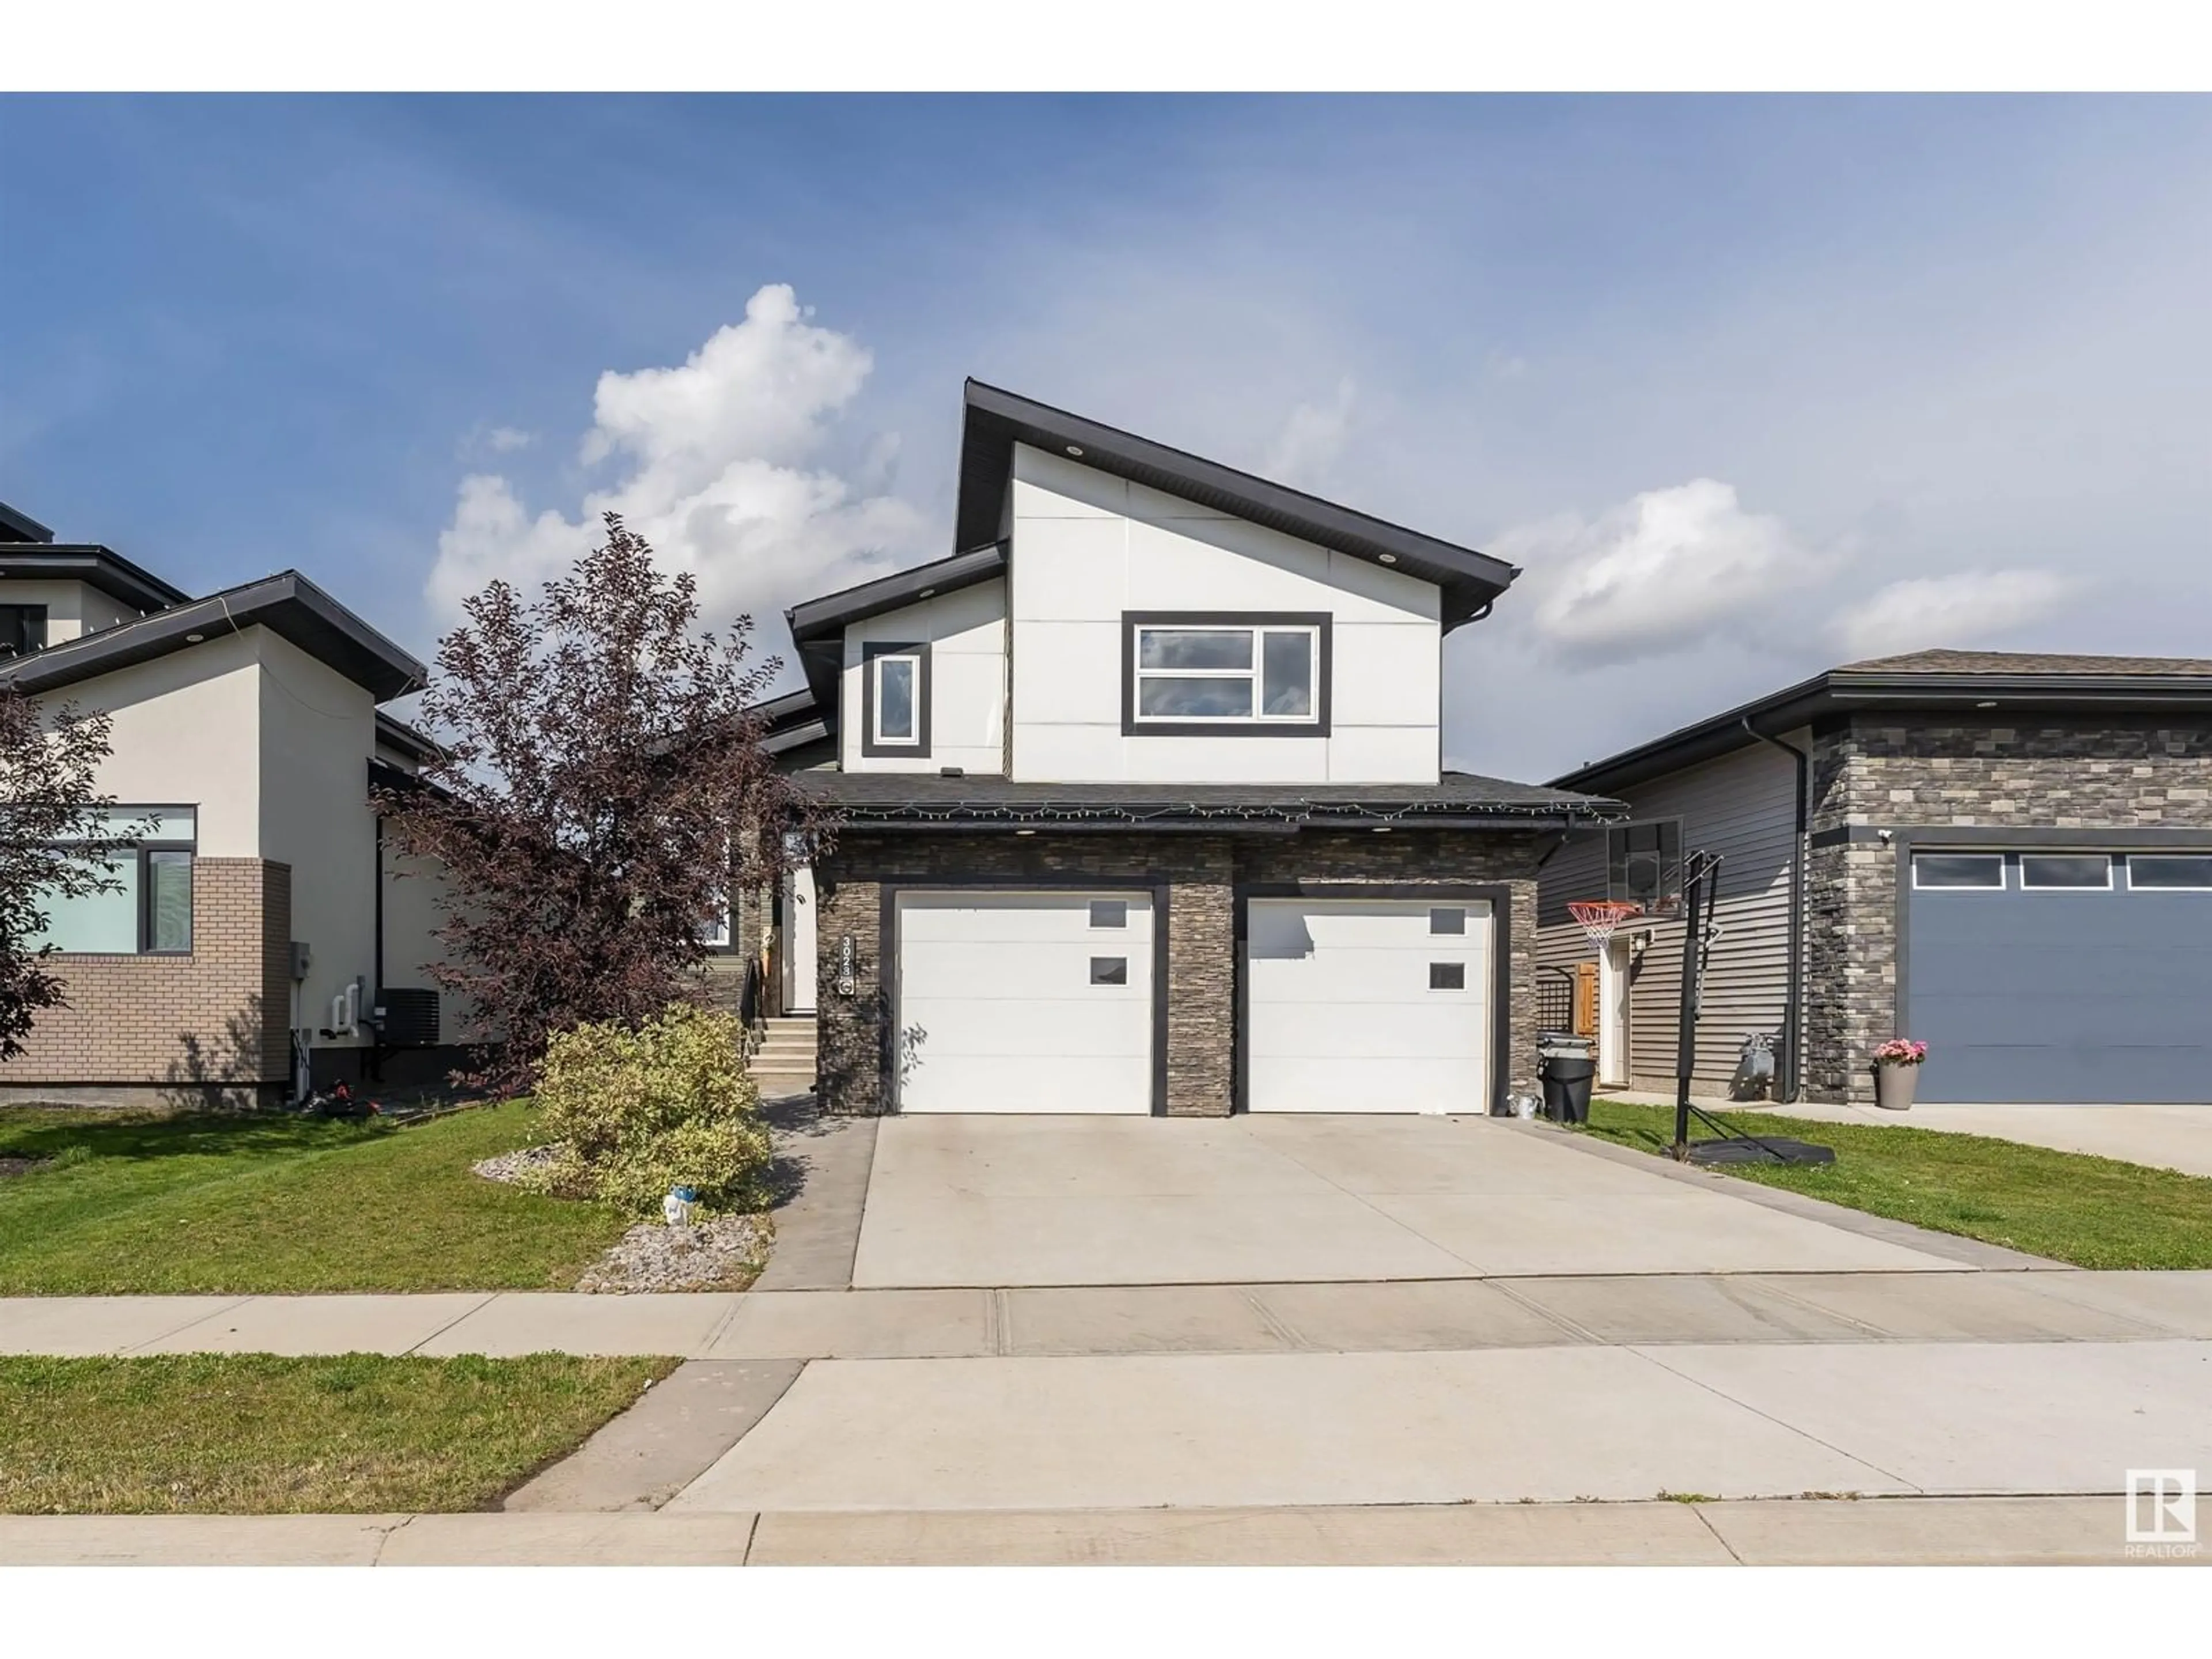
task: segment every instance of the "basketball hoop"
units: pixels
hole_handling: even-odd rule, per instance
[[[1610,900],[1570,902],[1567,907],[1573,920],[1580,926],[1589,943],[1601,952],[1620,924],[1643,913],[1643,906],[1633,902]]]

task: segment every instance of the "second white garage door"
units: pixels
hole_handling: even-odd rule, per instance
[[[1247,1105],[1254,1112],[1486,1112],[1490,1102],[1492,918],[1487,902],[1304,897],[1249,900],[1246,945]]]
[[[902,1112],[1047,1113],[1148,1113],[1154,1092],[1154,920],[1150,896],[1134,892],[970,891],[902,891],[896,897],[898,975],[896,1104]]]

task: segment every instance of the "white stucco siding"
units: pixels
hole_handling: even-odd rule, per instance
[[[0,582],[0,604],[42,605],[46,608],[46,643],[52,647],[137,617],[141,614],[88,584],[70,580],[10,580]]]
[[[946,766],[959,766],[973,775],[996,775],[1004,771],[1006,688],[1006,586],[1001,580],[975,585],[852,625],[845,632],[840,739],[842,765],[848,770],[936,773]],[[929,644],[930,745],[927,756],[864,755],[864,662],[869,644]]]
[[[1434,781],[1438,773],[1440,595],[1432,585],[1090,469],[1067,459],[1017,445],[1012,491],[1012,765],[1016,778],[1075,781]],[[1122,735],[1122,613],[1133,611],[1327,612],[1332,618],[1331,734],[1324,738]]]
[[[300,1024],[319,1029],[329,1024],[331,1000],[356,977],[363,981],[365,1008],[374,987],[374,882],[378,862],[374,817],[368,802],[367,762],[374,747],[374,703],[371,693],[264,628],[247,631],[259,663],[261,856],[289,864],[292,870],[292,938],[311,946],[311,969],[300,991]],[[316,1038],[318,1045],[357,1046],[368,1040],[365,1030],[351,1038]]]
[[[260,723],[258,665],[251,637],[233,635],[106,674],[40,699],[50,709],[73,702],[84,710],[104,710],[112,717],[111,755],[100,769],[97,787],[124,806],[164,804],[197,808],[198,853],[210,857],[261,857],[260,801],[263,775],[256,759]]]
[[[436,934],[447,919],[440,904],[450,888],[443,865],[432,859],[403,857],[387,847],[383,858],[384,986],[392,988],[438,989],[428,969],[452,962],[455,957]],[[471,1001],[441,992],[441,1041],[448,1045],[485,1040],[491,1035]]]

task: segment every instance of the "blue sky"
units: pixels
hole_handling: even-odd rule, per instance
[[[0,103],[0,496],[75,538],[103,541],[195,591],[294,565],[426,653],[459,592],[494,571],[530,579],[571,549],[596,505],[623,506],[726,611],[756,609],[772,646],[792,600],[948,550],[959,381],[969,374],[1517,560],[1528,575],[1448,649],[1447,751],[1460,763],[1538,777],[1842,659],[1932,644],[2212,655],[2212,106],[2203,99],[1176,98],[13,98]]]

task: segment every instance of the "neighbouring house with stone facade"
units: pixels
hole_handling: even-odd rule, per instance
[[[1571,838],[1542,873],[1539,951],[1547,988],[1585,976],[1602,1084],[1673,1088],[1683,922],[1658,906],[1595,951],[1566,913],[1570,900],[1625,896],[1621,873],[1645,845],[1720,853],[1717,921],[1698,1020],[1697,1087],[1719,1093],[1731,1082],[1744,1038],[1764,1034],[1776,1049],[1778,1097],[1852,1103],[1871,1100],[1870,1051],[1893,1035],[1929,1042],[1918,1097],[1935,1103],[2212,1103],[2212,660],[1933,650],[1847,665],[1567,774],[1553,787],[1620,798],[1634,821]]]
[[[399,869],[368,804],[371,781],[413,775],[430,747],[380,706],[422,686],[424,666],[296,572],[287,571],[197,599],[102,545],[61,543],[33,519],[0,506],[0,680],[50,706],[74,703],[112,716],[112,751],[97,786],[116,799],[117,823],[153,831],[112,865],[117,890],[50,907],[46,940],[57,945],[69,1005],[41,1014],[21,1054],[0,1064],[0,1099],[124,1104],[273,1104],[300,1091],[304,1079],[357,1079],[387,1058],[429,1073],[444,1069],[438,1000],[420,969],[436,957],[434,873]]]
[[[1614,801],[1445,770],[1440,755],[1441,642],[1449,631],[1485,621],[1519,572],[1495,559],[973,381],[967,386],[952,556],[795,607],[788,616],[806,689],[768,707],[772,745],[839,823],[833,845],[775,900],[781,951],[814,967],[822,1104],[835,1113],[1494,1112],[1535,1084],[1538,872],[1570,830],[1623,816]]]

